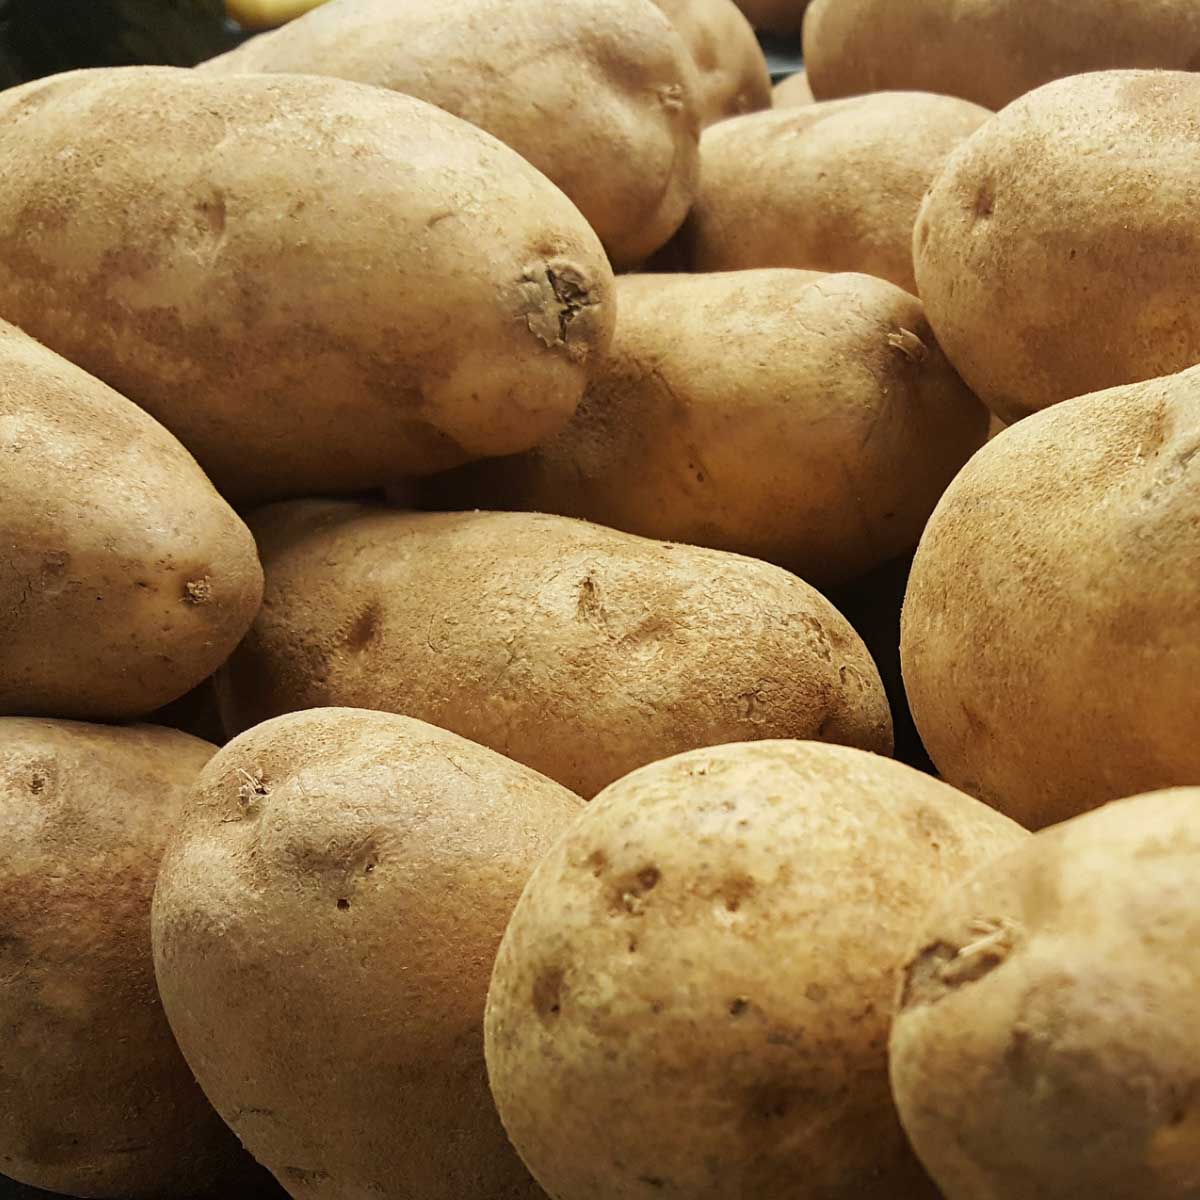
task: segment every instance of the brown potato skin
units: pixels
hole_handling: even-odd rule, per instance
[[[845,583],[914,547],[942,491],[986,437],[987,411],[968,391],[936,345],[917,299],[872,276],[777,269],[710,274],[623,276],[617,281],[618,321],[612,348],[568,426],[528,454],[476,463],[431,482],[426,495],[438,507],[524,509],[580,517],[640,535],[714,547],[778,563],[817,587]]]
[[[659,8],[668,16],[690,52],[699,75],[699,104],[702,122],[705,126],[730,117],[772,107],[771,78],[765,56],[748,21],[733,0],[654,0]]]
[[[554,0],[341,0],[318,8],[278,30],[253,39],[200,67],[203,73],[288,72],[331,75],[410,94],[434,104],[490,132],[539,169],[571,198],[599,236],[616,267],[636,266],[670,238],[685,217],[697,188],[701,85],[684,42],[651,0],[594,0],[564,5]]]
[[[735,0],[755,29],[782,36],[798,35],[802,32],[804,17],[810,0]]]
[[[1200,312],[1194,302],[1200,274],[1191,207],[1194,179],[1190,163],[1200,147],[1194,112],[1200,101],[1200,75],[1180,72],[1113,71],[1060,80],[1020,99],[977,132],[949,160],[924,201],[914,234],[914,257],[920,293],[943,348],[973,390],[1008,424],[1067,398],[1179,371],[1200,360]]]
[[[116,728],[57,720],[0,717],[0,829],[5,851],[0,866],[0,1114],[0,1158],[6,1174],[33,1186],[80,1197],[153,1198],[196,1195],[253,1168],[235,1139],[212,1110],[176,1047],[155,988],[149,933],[151,896],[166,841],[180,818],[188,789],[216,748],[179,732],[146,726]]]
[[[409,97],[339,80],[295,76],[227,78],[190,71],[148,67],[76,72],[6,91],[0,99],[0,153],[8,166],[0,190],[0,312],[146,409],[182,440],[223,493],[238,500],[372,488],[399,474],[429,472],[482,455],[525,450],[567,420],[582,393],[589,360],[611,336],[610,271],[598,241],[571,203],[530,165],[481,131]]]
[[[536,773],[441,729],[392,714],[327,708],[286,716],[252,730],[218,753],[197,783],[186,817],[164,860],[152,913],[157,982],[180,1046],[217,1109],[296,1200],[370,1200],[381,1195],[439,1200],[536,1200],[541,1195],[505,1139],[487,1087],[482,1046],[482,1017],[490,971],[506,922],[537,859],[583,808],[579,798]]]
[[[536,868],[507,929],[494,970],[484,1025],[491,1087],[508,1134],[540,1183],[557,1200],[650,1200],[664,1193],[685,1200],[934,1200],[935,1192],[908,1149],[889,1097],[885,1048],[897,970],[925,909],[960,875],[1026,836],[1017,827],[980,803],[898,763],[846,747],[767,740],[694,751],[638,770],[603,791]]]
[[[1057,78],[1117,68],[1194,69],[1200,49],[1200,12],[1187,0],[1132,4],[1119,0],[953,0],[814,0],[807,12],[803,33],[805,62],[815,95],[824,100],[883,90],[924,90],[957,96],[997,110],[1027,92]]]
[[[636,766],[693,746],[787,735],[813,737],[891,752],[891,721],[879,674],[857,635],[820,593],[781,569],[739,556],[645,539],[562,517],[519,513],[414,514],[349,503],[298,502],[268,507],[251,518],[269,580],[262,616],[218,678],[225,724],[235,731],[282,712],[333,704],[400,712],[445,727],[532,767],[586,798]]]
[[[912,235],[922,197],[949,155],[991,116],[988,111],[955,98],[919,93],[888,93],[758,113],[720,123],[706,130],[701,142],[702,181],[699,195],[681,233],[694,272],[771,267],[860,272],[881,277],[914,294]]]
[[[133,403],[10,325],[0,322],[0,623],[0,713],[112,719],[141,716],[187,692],[225,661],[251,623],[261,600],[262,575],[252,537],[243,522],[219,496],[183,446]]]
[[[1200,597],[1196,585],[1200,556],[1200,369],[1176,376],[1077,398],[1010,427],[978,453],[951,484],[926,529],[916,556],[904,608],[901,650],[906,687],[917,727],[942,777],[1034,828],[1066,819],[1114,798],[1200,779]]]
[[[943,897],[925,921],[907,965],[890,1042],[892,1085],[904,1126],[920,1156],[951,1200],[1073,1200],[1090,1195],[1112,1200],[1191,1200],[1200,1188],[1200,1111],[1195,1085],[1200,1073],[1200,912],[1195,903],[1195,881],[1200,870],[1200,788],[1191,787],[1123,799],[1043,832],[994,860]]]
[[[778,108],[802,107],[813,104],[815,100],[805,69],[784,78],[773,87],[773,107]]]

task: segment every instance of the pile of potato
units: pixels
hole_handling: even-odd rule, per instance
[[[199,67],[74,71],[0,93],[0,943],[0,1175],[59,1194],[124,1200],[1066,1200],[1198,1200],[1200,1184],[1200,243],[1195,224],[1200,17],[1180,0],[812,0],[370,0],[332,0]],[[774,88],[753,30],[800,36],[809,71]]]

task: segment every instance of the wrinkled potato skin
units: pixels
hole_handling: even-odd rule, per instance
[[[570,197],[597,233],[616,267],[636,266],[670,238],[685,217],[697,187],[701,86],[688,50],[668,19],[648,0],[592,0],[564,5],[556,0],[336,0],[277,30],[254,39],[201,66],[202,73],[292,72],[333,75],[414,95],[485,129],[527,159]],[[520,213],[509,206],[502,215],[509,222]]]
[[[516,452],[534,444],[569,418],[582,392],[588,360],[611,335],[610,272],[597,239],[572,205],[534,169],[484,133],[413,99],[344,81],[311,77],[224,78],[166,67],[74,72],[13,89],[0,96],[0,150],[7,168],[0,192],[0,313],[148,410],[188,446],[223,494],[238,499],[365,489],[401,474],[433,471],[481,455]]]
[[[1188,0],[1156,0],[1134,3],[1123,0],[934,0],[813,0],[803,30],[805,62],[817,97],[830,99],[883,90],[924,90],[957,96],[997,110],[1031,90],[1060,77],[1118,68],[1194,69],[1200,50],[1200,11]]]
[[[776,567],[721,552],[656,542],[560,517],[518,513],[410,514],[350,503],[301,502],[270,507],[252,518],[269,579],[263,614],[218,679],[226,725],[233,731],[285,711],[338,703],[402,713],[443,726],[526,764],[586,797],[635,767],[693,746],[784,735],[815,737],[888,753],[892,747],[890,714],[875,665],[843,617],[808,585]]]
[[[916,557],[905,602],[901,647],[906,687],[918,729],[942,777],[1034,828],[1066,819],[1111,799],[1200,779],[1200,526],[1200,368],[1176,376],[1075,399],[1004,430],[971,460],[947,491],[927,527]]]
[[[815,101],[806,71],[801,70],[782,80],[773,86],[773,107],[778,108],[802,107],[813,104]]]
[[[188,452],[160,425],[116,392],[11,326],[0,322],[0,695],[0,714],[50,715],[106,719],[137,717],[173,700],[210,674],[233,650],[253,619],[261,599],[262,574],[250,532],[212,487]]]
[[[583,808],[579,798],[539,775],[443,730],[391,714],[329,708],[296,714],[259,726],[216,755],[195,788],[186,818],[163,863],[152,916],[158,986],[180,1046],[217,1110],[296,1200],[373,1200],[381,1195],[429,1200],[539,1200],[540,1194],[505,1139],[487,1087],[482,1044],[482,1017],[490,971],[504,928],[533,864]]]
[[[1200,74],[1122,70],[1057,81],[1018,101],[988,123],[951,157],[924,202],[915,232],[914,257],[920,293],[943,348],[969,385],[1007,423],[1069,398],[1182,370],[1200,360],[1200,311],[1194,301],[1200,282],[1200,255],[1194,247],[1192,163],[1200,149],[1195,113],[1200,102]]]
[[[176,1047],[156,992],[149,940],[150,904],[158,867],[169,834],[180,818],[186,793],[215,748],[181,733],[147,726],[116,728],[55,720],[0,717],[0,831],[5,849],[0,868],[0,1019],[0,1158],[6,1174],[31,1185],[74,1196],[128,1198],[192,1195],[253,1167],[207,1102]]]
[[[889,1094],[885,1050],[896,975],[917,924],[932,901],[960,875],[1026,836],[1016,826],[976,801],[898,763],[842,747],[777,740],[694,751],[641,769],[604,790],[538,866],[509,924],[493,973],[485,1025],[491,1087],[509,1135],[543,1187],[558,1200],[651,1200],[665,1193],[686,1200],[931,1200],[936,1196],[905,1143]]]
[[[640,535],[720,548],[781,564],[815,586],[843,583],[914,547],[941,493],[986,436],[987,412],[967,390],[934,342],[918,301],[889,283],[863,275],[827,275],[782,269],[699,275],[622,276],[618,281],[618,323],[612,349],[566,429],[528,454],[475,464],[431,482],[427,495],[440,507],[524,509],[581,517]]]
[[[1200,1192],[1200,1109],[1194,1083],[1200,1076],[1200,910],[1195,903],[1195,881],[1200,870],[1200,788],[1193,787],[1124,799],[1044,832],[989,864],[943,898],[925,922],[907,969],[890,1043],[892,1085],[904,1126],[927,1167],[953,1200],[1071,1200],[1090,1195],[1112,1200],[1190,1200]]]
[[[681,234],[694,272],[770,267],[861,272],[883,278],[915,295],[912,234],[923,195],[951,152],[992,116],[986,110],[954,98],[917,93],[886,93],[847,100],[755,113],[708,128],[701,141],[702,187]]]
[[[738,6],[755,28],[765,32],[783,36],[799,35],[802,30],[805,13],[810,0],[736,0]]]
[[[654,0],[659,8],[668,16],[688,48],[699,75],[699,104],[703,125],[709,125],[722,119],[772,107],[771,78],[765,57],[752,28],[733,0]]]

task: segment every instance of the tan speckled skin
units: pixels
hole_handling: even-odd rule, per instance
[[[505,934],[490,988],[485,1029],[490,1082],[505,1126],[526,1163],[555,1200],[932,1200],[936,1196],[906,1145],[889,1094],[885,1050],[897,970],[924,911],[957,877],[1025,836],[1012,822],[928,776],[862,751],[813,743],[761,742],[694,751],[632,773],[600,794],[536,869]]]
[[[699,105],[704,125],[730,117],[771,107],[771,79],[765,56],[748,21],[732,0],[654,0],[668,16],[688,47],[699,74]]]
[[[950,159],[925,200],[914,233],[914,261],[926,312],[948,356],[979,396],[1007,423],[1065,399],[1178,371],[1200,360],[1200,310],[1194,302],[1200,283],[1200,250],[1193,218],[1195,179],[1191,164],[1200,151],[1200,73],[1123,71],[1092,74],[1055,82],[1019,100],[978,131]]]
[[[400,474],[434,471],[478,456],[524,450],[566,422],[583,391],[589,357],[605,348],[612,329],[611,274],[599,243],[570,201],[518,156],[481,131],[414,99],[345,81],[312,77],[222,78],[167,67],[76,72],[6,91],[0,99],[0,313],[145,407],[182,440],[224,493],[239,500],[369,488]]]
[[[0,714],[47,715],[109,719],[142,715],[181,696],[220,665],[248,628],[261,600],[262,575],[251,533],[212,487],[190,455],[164,428],[120,395],[8,324],[0,324]]]
[[[943,898],[915,941],[890,1042],[892,1084],[900,1115],[917,1151],[950,1200],[1193,1200],[1200,1192],[1200,910],[1195,899],[1200,867],[1200,788],[1192,787],[1122,800],[1042,833],[991,863]]]
[[[676,231],[691,203],[697,186],[701,85],[684,42],[651,0],[588,0],[563,4],[557,0],[333,0],[278,30],[255,38],[199,68],[203,72],[289,71],[334,75],[415,95],[486,129],[537,167],[571,198],[599,235],[613,262],[622,269],[640,263]],[[505,201],[501,215],[509,225],[521,215],[514,199]]]
[[[241,729],[282,712],[333,704],[401,712],[458,732],[545,774],[587,798],[637,766],[698,745],[784,736],[816,737],[889,753],[892,747],[890,714],[876,667],[850,625],[824,598],[796,577],[767,564],[717,551],[657,542],[562,517],[515,513],[412,514],[352,503],[299,502],[269,507],[252,518],[269,579],[263,613],[218,680],[227,728]]]
[[[698,275],[625,275],[618,280],[618,323],[612,349],[566,429],[524,455],[480,462],[430,482],[429,493],[443,507],[525,508],[586,518],[634,533],[729,550],[781,564],[817,587],[843,583],[914,547],[942,491],[986,436],[987,412],[962,383],[933,340],[919,302],[890,283],[863,275],[827,275],[782,269]]]
[[[180,817],[187,791],[216,748],[181,733],[147,726],[116,728],[55,720],[0,717],[0,1108],[0,1172],[34,1186],[81,1197],[150,1198],[191,1195],[250,1165],[235,1139],[209,1106],[175,1045],[156,991],[150,943],[150,900],[164,846]]]
[[[788,36],[799,35],[802,31],[804,17],[810,0],[736,0],[738,6],[755,28],[780,36]]]
[[[884,90],[925,90],[959,96],[996,110],[1036,87],[1060,77],[1122,67],[1193,69],[1200,54],[1200,9],[1187,0],[968,0],[816,0],[809,7],[803,32],[805,61],[816,96],[826,99]]]
[[[1199,367],[1174,377],[1077,398],[1008,428],[975,456],[946,492],[921,541],[906,595],[901,646],[909,702],[926,746],[945,780],[994,804],[1031,828],[1060,821],[1111,799],[1200,779],[1200,379]]]
[[[221,750],[198,781],[183,825],[164,861],[153,912],[155,962],[163,1001],[181,1047],[216,1108],[296,1200],[532,1200],[541,1195],[505,1139],[488,1090],[483,1054],[482,1016],[492,963],[506,923],[533,865],[583,807],[580,799],[543,777],[444,730],[385,713],[325,709],[296,714],[262,725]]]
[[[785,78],[773,87],[773,106],[777,108],[787,108],[807,106],[815,102],[806,71],[802,70]]]
[[[992,115],[985,110],[958,99],[919,93],[885,94],[757,113],[723,122],[706,130],[701,142],[702,182],[700,193],[680,236],[695,272],[767,267],[790,267],[828,271],[856,271],[881,277],[915,294],[911,235],[924,193],[950,153]]]

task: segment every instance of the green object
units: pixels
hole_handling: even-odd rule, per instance
[[[148,64],[188,67],[232,47],[243,36],[225,17],[223,0],[0,0],[0,86],[6,87],[51,74],[78,68]]]

